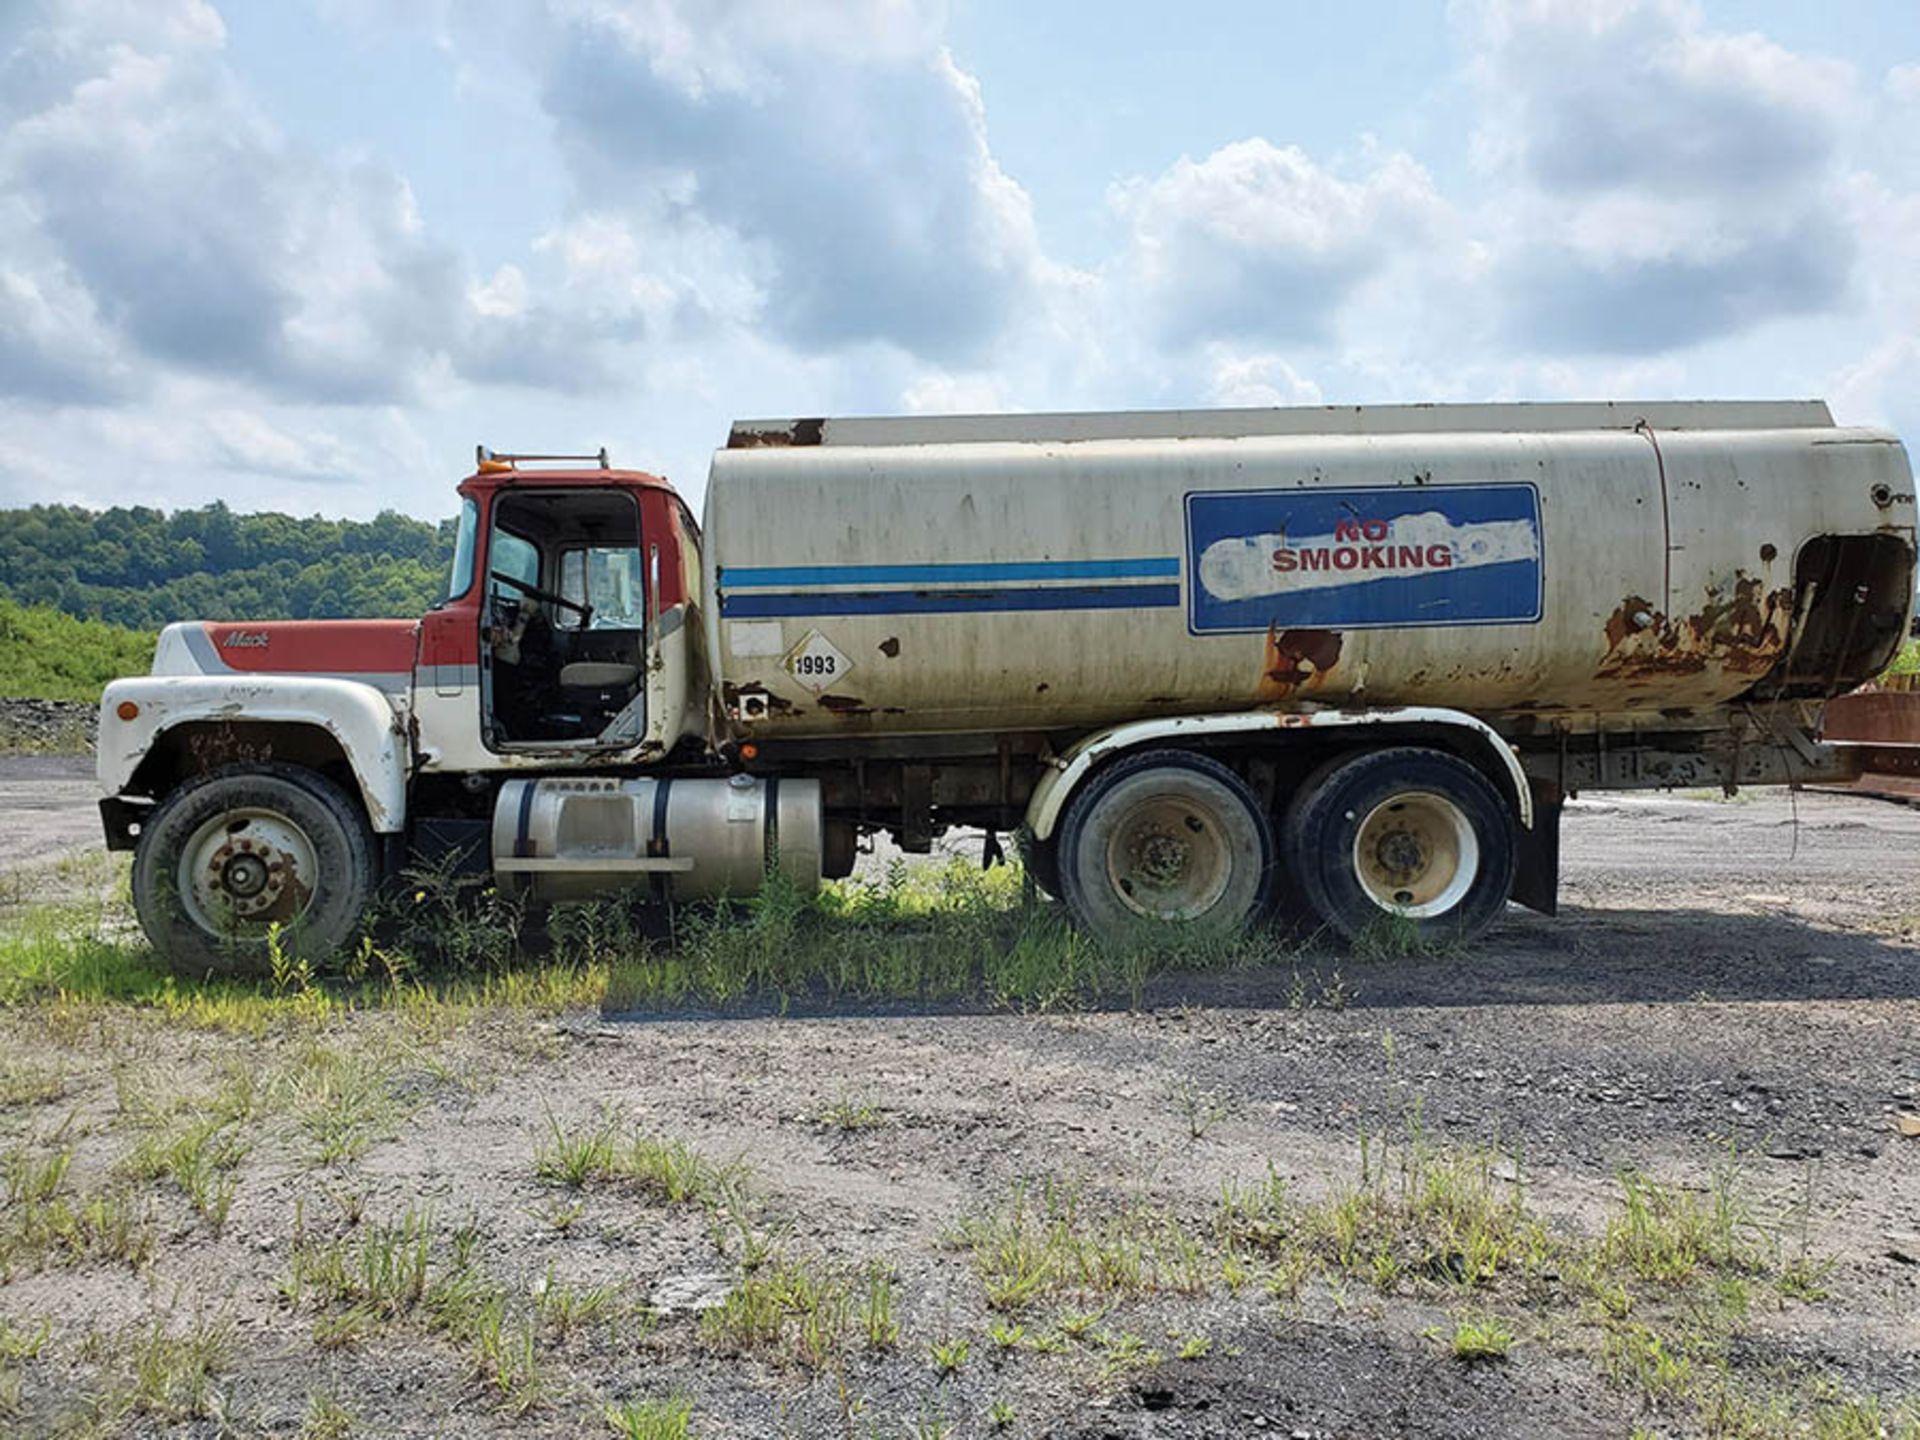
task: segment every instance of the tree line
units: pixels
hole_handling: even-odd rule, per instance
[[[441,597],[451,559],[456,521],[428,523],[388,510],[367,522],[271,513],[241,514],[216,501],[200,508],[169,512],[142,506],[93,511],[74,506],[38,506],[0,511],[0,598],[147,631],[183,619],[250,619],[415,616]]]

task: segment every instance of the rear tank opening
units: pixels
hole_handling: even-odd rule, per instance
[[[1913,597],[1916,555],[1906,540],[1890,533],[1817,536],[1803,544],[1796,559],[1794,577],[1795,615],[1786,657],[1750,692],[1757,698],[1839,695],[1874,677],[1890,663],[1902,644]]]

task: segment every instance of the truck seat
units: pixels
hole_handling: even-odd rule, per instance
[[[570,689],[622,689],[633,685],[639,674],[638,666],[629,663],[596,661],[575,661],[562,666],[558,676],[560,687]]]

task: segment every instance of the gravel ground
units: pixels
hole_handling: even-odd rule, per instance
[[[101,849],[100,792],[91,755],[0,754],[0,875],[26,867],[32,867],[87,848]]]
[[[1469,955],[1388,963],[1322,953],[1300,969],[1164,978],[1133,1008],[1035,1016],[973,1011],[566,1017],[557,1022],[493,1022],[449,1039],[390,1083],[408,1102],[359,1158],[316,1167],[297,1133],[264,1132],[242,1168],[229,1222],[218,1238],[177,1203],[152,1266],[45,1271],[0,1284],[0,1315],[54,1318],[63,1334],[117,1328],[154,1310],[231,1316],[238,1327],[226,1401],[253,1431],[294,1434],[311,1391],[335,1391],[379,1434],[603,1434],[598,1399],[684,1390],[702,1435],[989,1435],[994,1400],[1014,1406],[1011,1434],[1073,1436],[1564,1436],[1696,1433],[1698,1420],[1605,1379],[1578,1321],[1532,1333],[1503,1365],[1464,1366],[1428,1334],[1460,1306],[1416,1286],[1387,1297],[1315,1288],[1287,1307],[1262,1294],[1157,1295],[1115,1307],[1099,1323],[1171,1354],[1178,1335],[1206,1335],[1206,1355],[1113,1369],[1084,1344],[1059,1357],[995,1352],[978,1277],[950,1242],[952,1226],[1040,1176],[1203,1215],[1227,1182],[1272,1172],[1309,1200],[1353,1180],[1362,1133],[1497,1148],[1527,1181],[1528,1201],[1566,1231],[1598,1232],[1627,1166],[1695,1184],[1735,1152],[1748,1191],[1835,1261],[1821,1304],[1758,1303],[1727,1354],[1741,1376],[1815,1375],[1893,1405],[1920,1394],[1920,1145],[1893,1122],[1920,1099],[1920,810],[1844,795],[1582,800],[1566,815],[1562,915],[1513,912]],[[564,1225],[531,1160],[551,1120],[581,1125],[608,1111],[746,1165],[781,1243],[852,1267],[883,1259],[897,1269],[901,1346],[832,1375],[712,1353],[684,1313],[669,1313],[642,1339],[569,1348],[567,1397],[514,1417],[445,1343],[405,1331],[324,1349],[278,1295],[296,1212],[321,1228],[429,1204],[444,1218],[474,1215],[495,1272],[697,1295],[726,1267],[698,1216],[596,1188]],[[279,1035],[241,1043],[155,1026],[54,1030],[26,1012],[0,1018],[0,1049],[64,1073],[59,1102],[6,1107],[0,1144],[77,1126],[76,1174],[108,1165],[132,1075],[207,1076],[236,1053],[269,1070],[312,1042]],[[0,762],[0,844],[42,859],[94,824],[83,781]],[[30,1403],[91,1374],[77,1343],[57,1343],[27,1371]],[[958,1374],[936,1381],[926,1346],[964,1335],[972,1348]],[[822,1119],[837,1106],[868,1109],[874,1123],[850,1128]],[[29,799],[43,808],[22,825],[9,812]]]

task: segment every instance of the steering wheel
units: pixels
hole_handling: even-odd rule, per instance
[[[580,615],[582,628],[586,626],[592,614],[592,607],[542,589],[503,572],[491,571],[490,575],[493,580],[506,585],[530,598],[539,600],[574,611]]]

